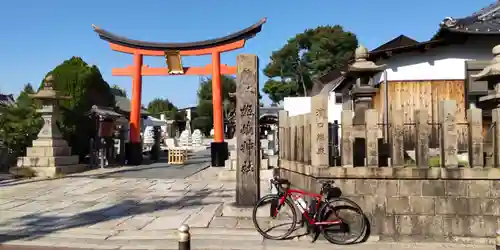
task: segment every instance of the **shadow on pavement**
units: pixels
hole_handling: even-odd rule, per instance
[[[0,228],[14,225],[21,229],[14,229],[10,231],[4,231],[0,232],[0,244],[13,240],[28,239],[33,240],[58,231],[94,225],[94,224],[125,217],[150,213],[163,210],[180,205],[179,211],[185,208],[219,203],[201,202],[202,199],[214,193],[221,192],[226,192],[231,190],[218,190],[214,192],[214,190],[203,189],[189,193],[175,201],[160,201],[141,203],[139,201],[128,199],[114,205],[104,208],[81,213],[73,216],[51,216],[42,214],[41,212],[10,219],[0,224]],[[220,194],[212,197],[220,198],[227,198],[231,195]]]

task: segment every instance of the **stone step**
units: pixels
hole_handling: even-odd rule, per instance
[[[37,157],[52,156],[71,156],[71,148],[69,147],[28,147],[27,150],[27,156]]]
[[[79,159],[77,155],[73,156],[57,156],[53,157],[47,156],[41,156],[29,157],[31,156],[22,157],[18,158],[17,166],[20,167],[24,166],[31,167],[48,167],[63,166],[74,165],[79,163]]]

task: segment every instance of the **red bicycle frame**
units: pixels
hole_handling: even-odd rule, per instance
[[[279,204],[275,212],[275,216],[277,216],[278,210],[278,208],[282,206],[284,204],[287,197],[291,197],[294,201],[298,199],[296,198],[300,196],[305,196],[310,197],[316,200],[316,204],[315,211],[319,212],[319,209],[323,196],[319,194],[308,192],[302,190],[294,189],[288,189],[284,195],[280,198]],[[317,221],[313,218],[310,217],[308,212],[309,208],[304,208],[304,212],[302,213],[303,217],[307,220],[310,225],[332,225],[343,224],[342,220],[338,219],[331,221]],[[298,194],[300,195],[295,195]]]

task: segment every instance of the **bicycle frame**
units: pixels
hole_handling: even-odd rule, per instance
[[[318,212],[320,207],[323,196],[319,194],[314,193],[296,189],[288,189],[285,193],[285,194],[281,196],[279,203],[279,205],[276,209],[275,214],[276,217],[278,212],[278,207],[279,207],[284,204],[287,197],[289,197],[293,200],[297,200],[297,197],[301,196],[305,196],[310,197],[316,200],[316,204],[315,211]],[[310,217],[308,212],[309,208],[304,208],[304,212],[302,214],[303,216],[307,221],[310,225],[334,225],[341,224],[343,223],[341,219],[337,219],[332,221],[316,221],[315,217]],[[294,206],[296,206],[295,204],[294,202]]]

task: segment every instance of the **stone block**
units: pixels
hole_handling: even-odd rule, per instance
[[[395,224],[398,231],[401,235],[418,236],[440,236],[444,234],[443,227],[443,220],[441,216],[428,216],[406,215],[396,215],[395,218]]]
[[[448,196],[454,196],[465,197],[467,194],[467,188],[468,182],[464,180],[446,180],[445,183],[445,195]]]
[[[500,201],[499,199],[487,198],[485,199],[479,199],[480,206],[480,210],[478,212],[480,216],[480,214],[496,216],[500,216]]]
[[[73,164],[75,165],[45,167],[28,167],[35,172],[35,176],[40,177],[53,177],[59,174],[70,174],[82,172],[89,169],[89,165],[79,164]]]
[[[27,150],[27,154],[28,156],[37,157],[42,157],[61,156],[71,156],[71,148],[67,147],[28,147]]]
[[[399,180],[399,195],[402,196],[420,196],[422,193],[422,181],[420,180]]]
[[[28,157],[21,157],[18,159],[17,166],[20,167],[24,166],[35,167],[50,167],[61,166],[74,165],[79,163],[79,160],[78,156],[68,156],[46,157],[48,156],[40,157],[32,157],[26,156]]]
[[[399,215],[406,214],[410,214],[411,212],[410,202],[409,197],[388,197],[387,200],[387,213],[392,214]]]
[[[357,179],[356,181],[355,179],[356,194],[359,195],[369,195],[373,194],[377,187],[377,180],[373,179]]]
[[[412,214],[431,215],[435,215],[435,199],[436,198],[432,197],[412,196],[410,197],[409,198],[409,204]]]
[[[393,197],[398,196],[398,190],[399,184],[398,180],[377,180],[377,188],[373,191],[378,195],[388,197]]]
[[[475,199],[460,197],[437,197],[436,200],[436,213],[446,215],[470,215],[481,214],[481,199]]]
[[[445,194],[445,182],[442,180],[422,180],[422,196],[444,196]]]
[[[472,180],[468,181],[468,189],[467,196],[470,197],[489,197],[490,195],[491,185],[491,181],[487,180]]]
[[[33,141],[32,144],[33,147],[68,147],[68,145],[66,141],[61,139],[45,139],[47,138],[41,139],[40,138]]]

